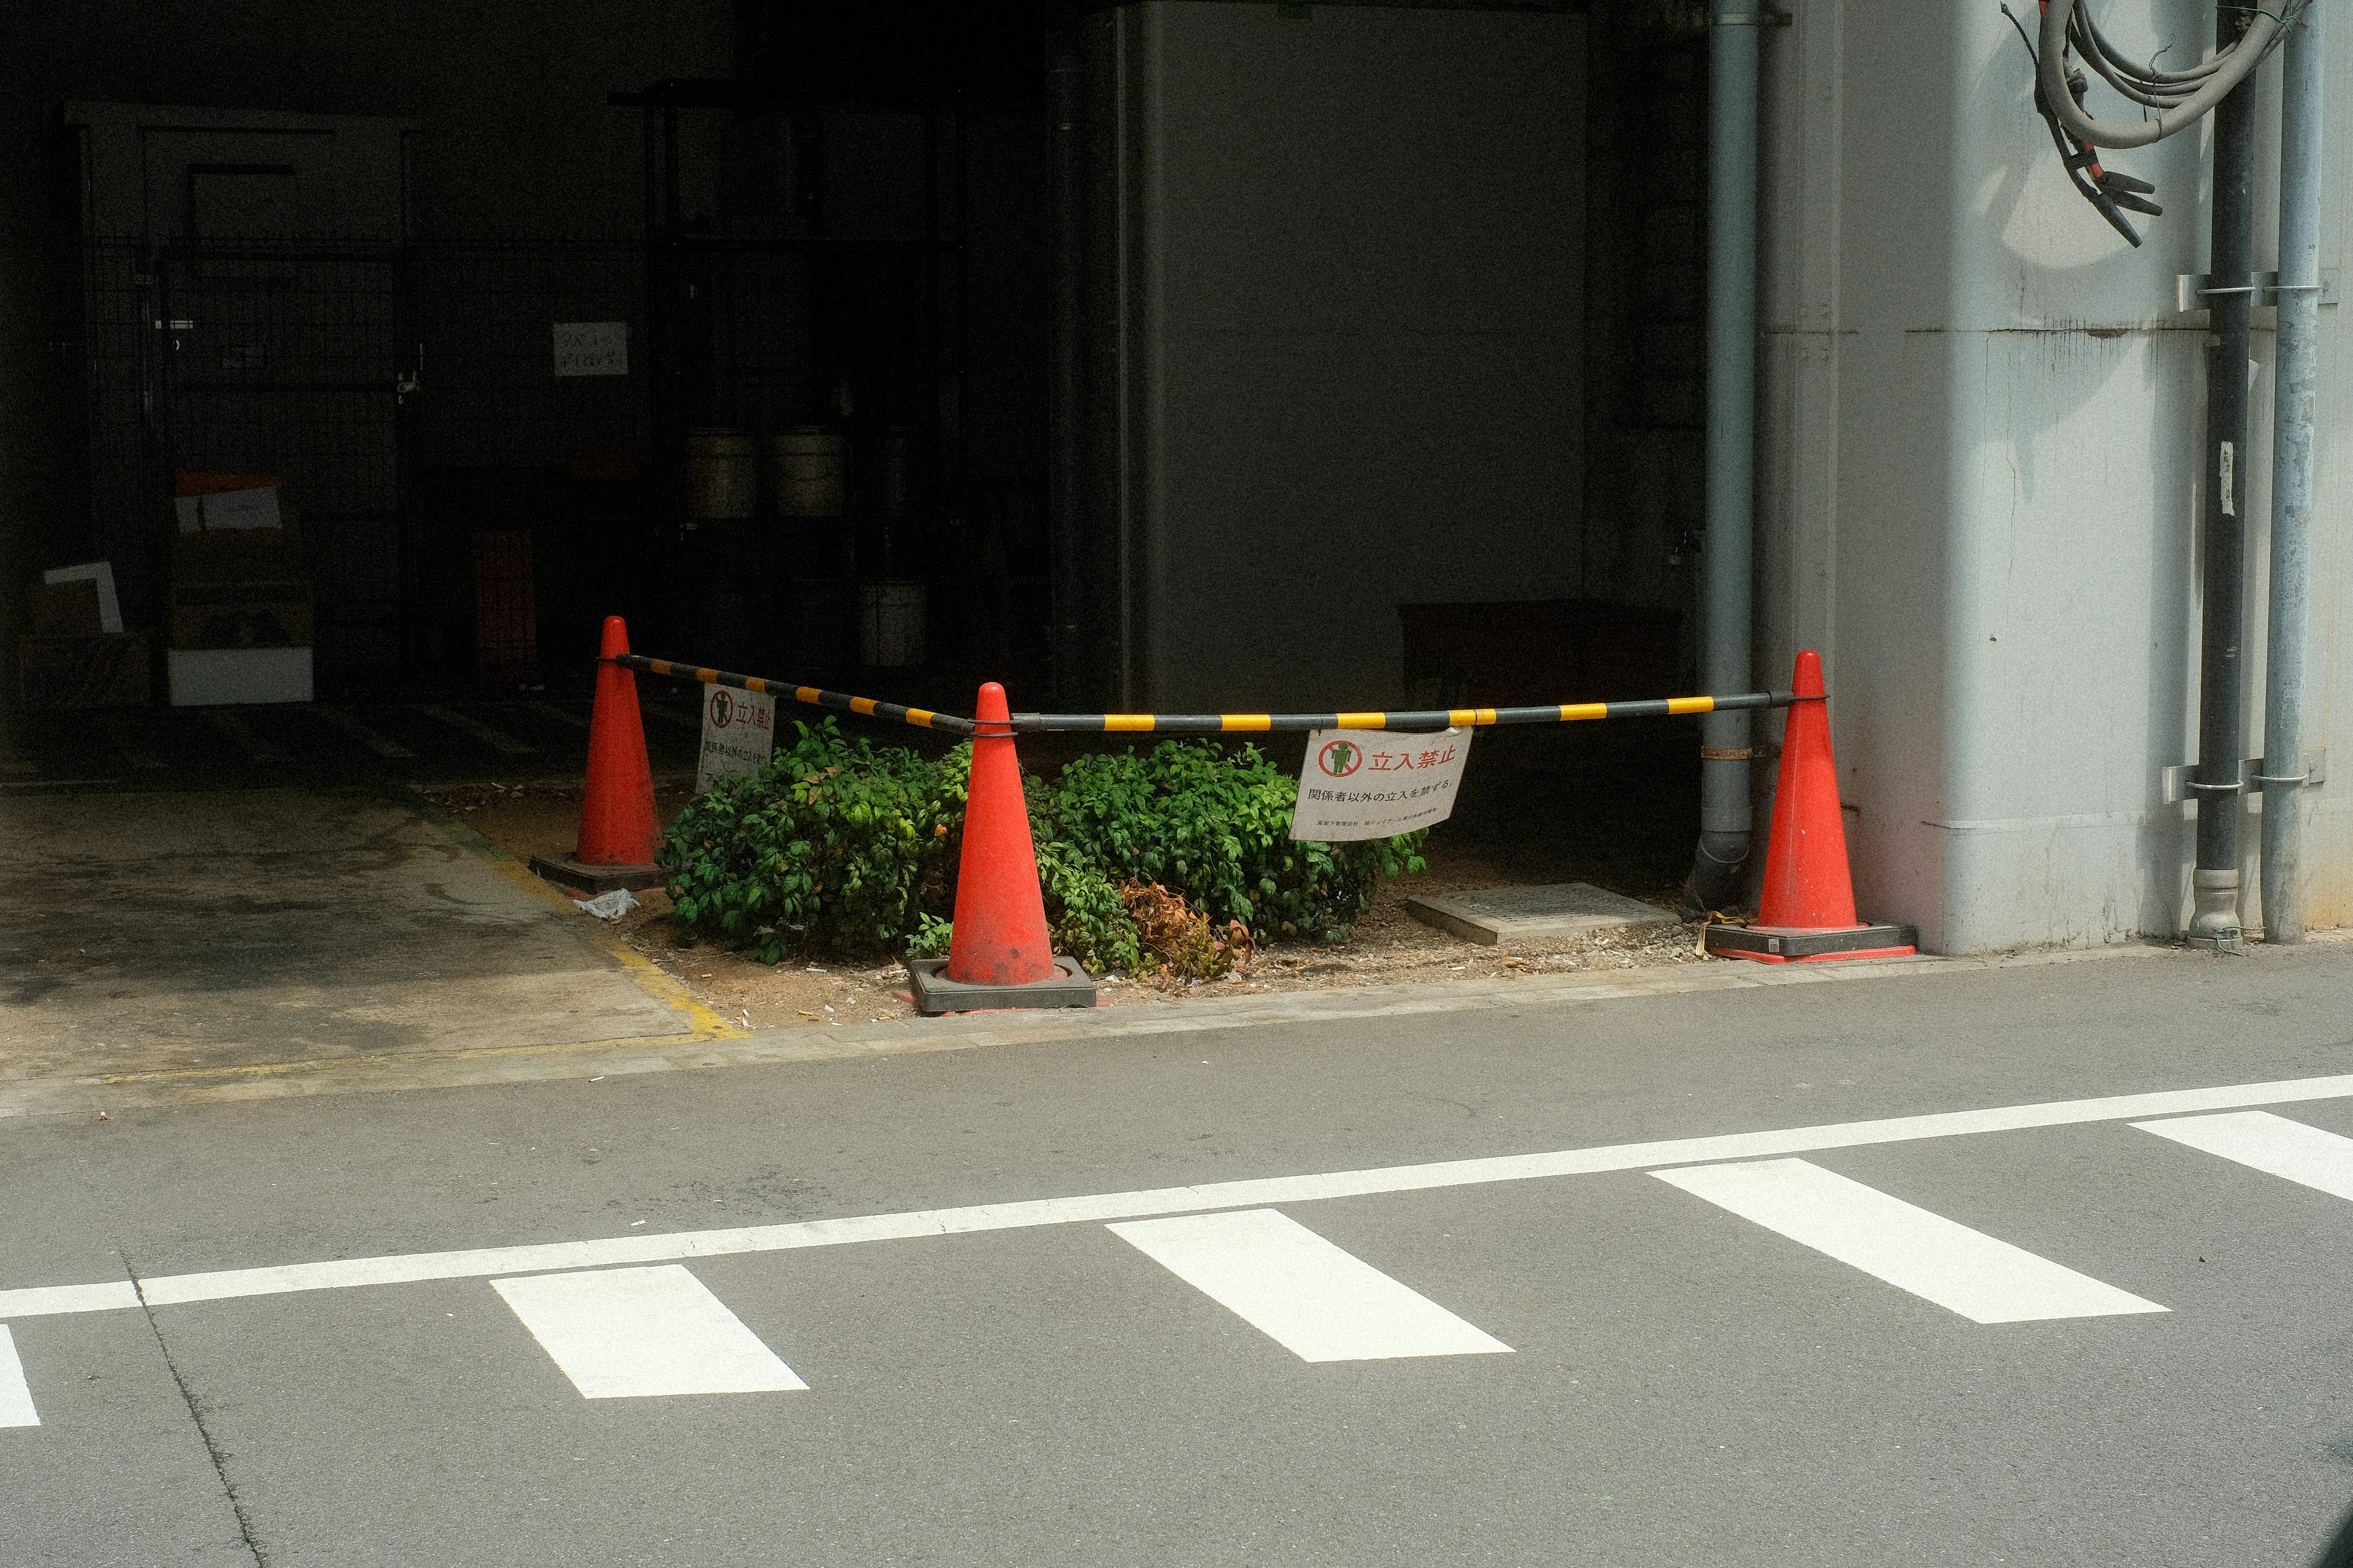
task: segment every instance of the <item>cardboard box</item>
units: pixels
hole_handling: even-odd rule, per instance
[[[29,630],[34,637],[55,638],[95,637],[106,634],[97,584],[87,580],[52,584],[36,584],[28,591],[30,611]]]
[[[313,693],[312,650],[311,647],[229,649],[171,649],[167,654],[170,698],[173,707],[311,701]]]
[[[311,586],[304,581],[190,582],[175,577],[171,589],[170,645],[176,649],[271,648],[311,646],[314,639],[314,615]]]
[[[98,611],[98,624],[88,635],[120,634],[125,631],[111,562],[101,561],[53,569],[44,573],[43,583],[46,587],[88,583],[94,591]]]
[[[17,652],[22,694],[26,709],[47,710],[144,706],[152,700],[152,638],[143,633],[79,636],[28,636],[19,639]]]
[[[313,595],[299,531],[284,526],[182,533],[174,538],[169,595],[169,645],[175,649],[280,648],[309,647],[314,640]]]

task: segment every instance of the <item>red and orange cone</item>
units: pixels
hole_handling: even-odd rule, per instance
[[[1791,689],[1796,698],[1786,724],[1757,921],[1747,927],[1710,924],[1704,932],[1709,952],[1769,963],[1808,962],[1905,955],[1915,952],[1916,935],[1909,926],[1861,923],[1856,913],[1827,712],[1826,692],[1818,653],[1807,649],[1798,655]]]
[[[659,837],[641,714],[632,671],[611,661],[629,650],[626,625],[620,616],[607,616],[603,626],[576,852],[570,858],[533,858],[531,868],[552,881],[596,892],[658,886],[667,879],[654,862]]]
[[[980,688],[949,958],[908,961],[914,1005],[923,1013],[1095,1005],[1095,987],[1078,961],[1053,953],[1006,694],[1000,684],[989,682]]]

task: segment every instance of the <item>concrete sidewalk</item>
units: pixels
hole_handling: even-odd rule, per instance
[[[21,1106],[71,1088],[56,1109],[103,1102],[108,1085],[263,1076],[311,1064],[460,1053],[489,1048],[642,1040],[678,1043],[727,1034],[718,1017],[556,894],[463,828],[434,818],[428,808],[381,793],[261,790],[205,794],[48,795],[0,798],[0,1095]]]

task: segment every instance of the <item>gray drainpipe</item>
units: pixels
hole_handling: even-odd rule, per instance
[[[1702,690],[1712,693],[1750,690],[1757,217],[1759,26],[1773,19],[1757,5],[1717,11],[1710,37],[1710,163],[1706,321],[1705,534],[1702,556]],[[1702,719],[1702,830],[1684,898],[1686,914],[1732,908],[1742,901],[1751,837],[1749,712],[1714,713]]]
[[[2249,342],[2253,292],[2254,84],[2251,75],[2221,100],[2213,111],[2206,405],[2205,489],[2198,765],[2188,788],[2198,802],[2192,919],[2186,938],[2193,945],[2236,952],[2242,940],[2238,835],[2242,793],[2243,719],[2242,711],[2242,571],[2249,418]],[[2243,32],[2245,13],[2225,6],[2217,13],[2217,47],[2228,47]]]
[[[2313,502],[2323,108],[2323,20],[2328,6],[2310,5],[2283,47],[2276,361],[2263,771],[2257,780],[2263,792],[2261,889],[2266,942],[2295,944],[2306,939],[2301,873],[2302,705],[2307,604],[2308,530]]]

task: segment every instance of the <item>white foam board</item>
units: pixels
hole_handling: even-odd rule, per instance
[[[167,659],[170,700],[173,706],[195,706],[311,701],[313,694],[312,649],[306,647],[279,648],[169,650]]]

